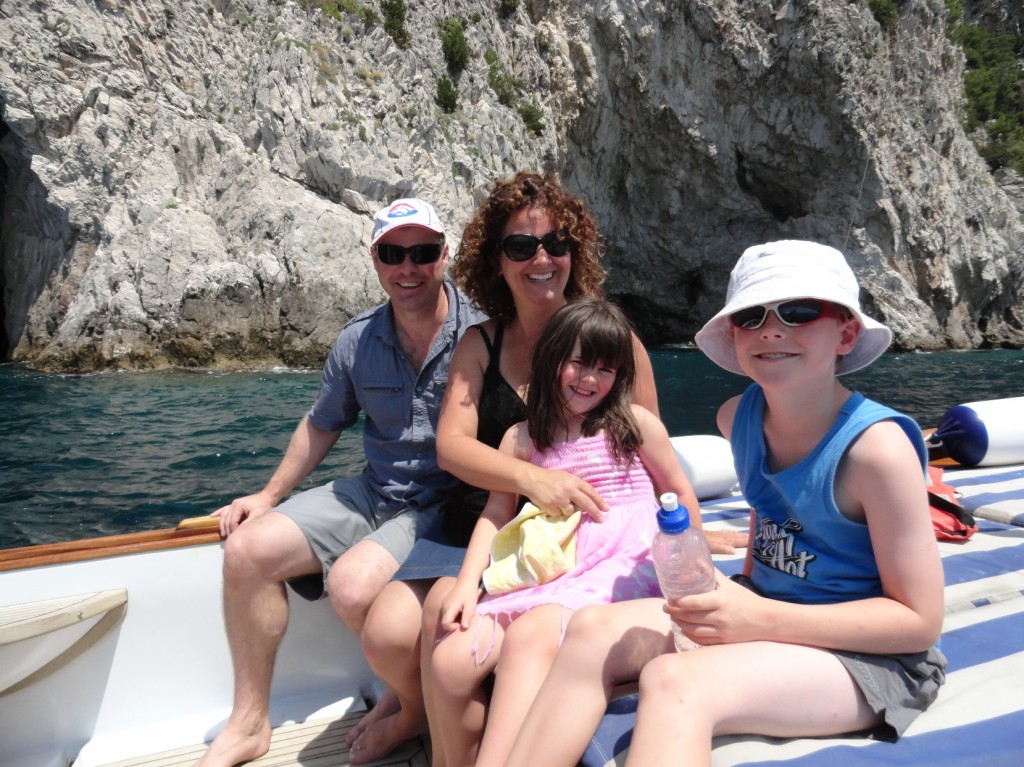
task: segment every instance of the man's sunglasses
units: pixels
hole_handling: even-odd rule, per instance
[[[783,325],[794,327],[807,324],[827,316],[840,316],[838,307],[831,303],[815,299],[798,299],[774,304],[753,306],[738,311],[728,316],[735,327],[748,330],[759,329],[764,323],[770,310],[772,311]]]
[[[523,234],[515,234],[505,237],[502,243],[502,248],[506,255],[511,261],[518,262],[527,261],[534,257],[542,244],[548,256],[561,257],[571,254],[572,241],[566,237],[564,231],[554,230],[539,238],[531,235]]]
[[[381,244],[376,246],[376,253],[379,260],[386,265],[393,266],[402,264],[407,254],[414,265],[424,265],[436,262],[439,258],[443,249],[443,244],[437,243],[426,243],[412,246],[408,248],[392,244]]]

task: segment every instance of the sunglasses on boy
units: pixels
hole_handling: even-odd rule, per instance
[[[394,266],[401,264],[407,255],[414,265],[424,265],[436,262],[442,254],[443,244],[439,243],[426,243],[407,247],[391,244],[380,244],[376,246],[376,253],[379,260],[385,265]]]
[[[805,325],[827,316],[839,317],[841,312],[837,306],[828,302],[816,299],[797,299],[773,304],[752,306],[738,311],[728,316],[735,327],[748,330],[755,330],[763,325],[771,310],[783,325],[793,327]]]
[[[570,254],[573,242],[566,237],[564,231],[554,230],[539,238],[531,235],[523,234],[515,234],[505,237],[502,243],[502,248],[505,254],[511,261],[518,262],[528,261],[535,256],[541,244],[550,257],[563,257]]]

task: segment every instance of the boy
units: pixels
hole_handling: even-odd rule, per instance
[[[890,344],[891,331],[861,312],[856,279],[838,250],[810,242],[781,241],[747,249],[732,272],[725,306],[696,336],[697,345],[718,365],[754,379],[745,393],[726,402],[719,411],[718,426],[731,442],[742,489],[752,507],[750,539],[744,570],[752,590],[720,576],[716,591],[674,601],[644,600],[583,609],[573,616],[563,645],[512,751],[508,766],[576,764],[600,721],[613,685],[640,677],[639,708],[627,765],[670,764],[685,755],[687,765],[711,765],[712,736],[743,733],[780,737],[823,736],[865,730],[894,741],[933,699],[944,679],[945,660],[935,647],[942,623],[942,570],[928,512],[924,481],[925,445],[914,421],[846,389],[836,376],[871,364]],[[665,612],[701,648],[675,654]]]

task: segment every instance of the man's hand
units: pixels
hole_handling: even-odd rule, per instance
[[[211,514],[212,517],[220,517],[220,534],[224,539],[236,530],[246,520],[258,518],[274,507],[276,503],[275,499],[261,491],[261,492],[233,500],[231,504],[222,507]]]

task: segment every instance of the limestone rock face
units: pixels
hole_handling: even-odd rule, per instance
[[[730,268],[746,245],[786,238],[815,239],[843,250],[860,278],[867,310],[892,326],[899,346],[925,349],[1023,343],[1024,303],[1021,213],[997,186],[957,123],[963,57],[944,37],[942,2],[903,2],[897,28],[883,33],[864,2],[661,3],[613,0],[584,16],[575,2],[561,5],[555,27],[585,24],[575,37],[591,41],[566,69],[577,83],[564,175],[571,187],[589,190],[615,260],[608,290],[647,313],[646,336],[664,341],[691,336],[722,302]]]
[[[531,0],[500,17],[496,5],[464,1],[407,3],[408,48],[400,48],[384,30],[378,11],[334,18],[290,0],[139,0],[44,3],[8,0],[0,8],[0,264],[3,323],[0,356],[46,368],[318,366],[345,320],[384,298],[368,253],[372,215],[382,204],[413,193],[431,200],[447,223],[454,252],[462,226],[495,178],[551,165],[595,210],[607,244],[608,292],[627,307],[648,342],[686,342],[722,301],[729,270],[742,249],[757,242],[792,237],[816,239],[844,249],[862,281],[867,310],[890,324],[905,349],[1024,345],[1024,231],[1019,177],[993,179],[958,125],[963,58],[945,37],[942,0],[907,0],[895,27],[882,31],[863,2],[690,0]],[[438,32],[444,19],[462,17],[471,58],[465,72],[448,73]],[[451,76],[459,91],[457,111],[447,114],[434,102],[440,77]],[[540,107],[543,132],[532,133],[516,109]],[[502,77],[514,86],[515,99],[495,89]]]

